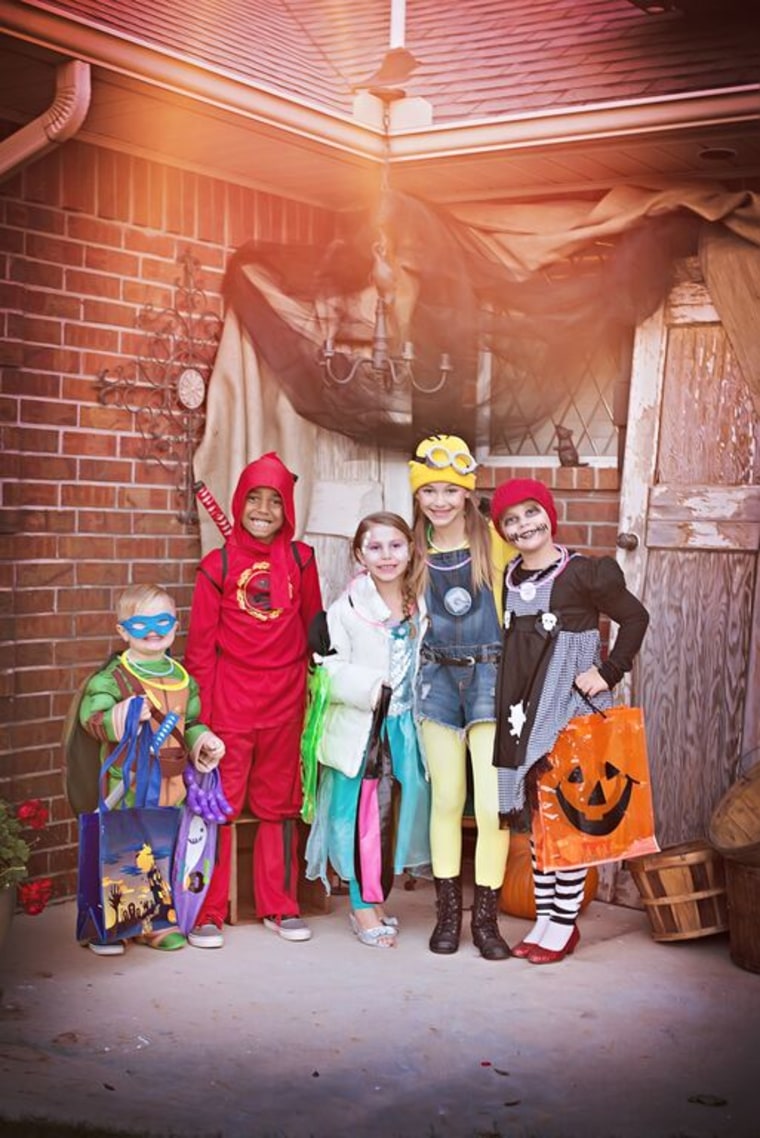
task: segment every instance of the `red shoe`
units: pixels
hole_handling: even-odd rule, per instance
[[[538,947],[537,943],[526,940],[522,940],[511,949],[511,955],[514,957],[523,958],[527,958],[532,950]]]
[[[536,945],[529,952],[525,958],[532,964],[548,964],[561,961],[566,956],[572,955],[580,939],[580,933],[578,927],[574,925],[573,930],[567,943],[563,949],[557,950],[553,950]]]

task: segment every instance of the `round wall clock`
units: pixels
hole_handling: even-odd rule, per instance
[[[177,383],[177,394],[180,402],[187,410],[195,410],[201,406],[205,397],[205,382],[202,374],[197,368],[187,367],[180,374]]]

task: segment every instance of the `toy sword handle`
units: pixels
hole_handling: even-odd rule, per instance
[[[232,534],[233,527],[222,508],[204,482],[200,480],[193,483],[193,490],[198,500],[204,507],[226,540]]]

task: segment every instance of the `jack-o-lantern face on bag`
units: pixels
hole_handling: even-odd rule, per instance
[[[657,852],[643,717],[640,708],[615,707],[600,715],[581,716],[571,720],[559,734],[537,783],[538,809],[533,813],[532,830],[537,864],[546,870],[597,864]]]
[[[610,834],[621,824],[630,805],[633,788],[639,782],[609,759],[602,759],[592,754],[583,759],[570,759],[565,766],[559,764],[555,772],[557,801],[570,824],[582,833],[598,836]]]

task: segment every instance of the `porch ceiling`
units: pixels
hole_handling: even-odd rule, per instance
[[[566,108],[398,131],[392,140],[393,186],[437,202],[540,197],[596,192],[621,183],[649,183],[663,178],[706,179],[760,187],[760,84],[725,90]],[[158,67],[153,75],[93,63],[92,103],[80,139],[340,211],[364,202],[377,186],[382,140],[377,130],[361,126],[348,116],[290,99],[273,111],[254,90],[223,77],[214,79],[185,64],[185,74],[162,78]],[[0,116],[20,125],[45,110],[53,95],[56,64],[70,57],[62,52],[0,35]],[[703,158],[705,151],[724,151],[723,158]],[[183,86],[192,74],[195,87]]]

